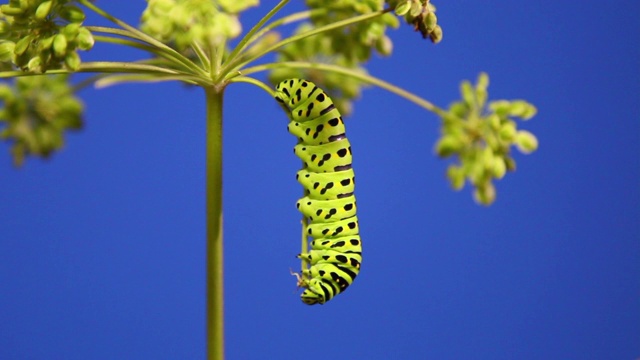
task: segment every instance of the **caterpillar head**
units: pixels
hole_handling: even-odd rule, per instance
[[[314,292],[311,289],[307,289],[302,293],[301,298],[304,303],[308,305],[320,304],[324,304],[325,300],[323,296]]]

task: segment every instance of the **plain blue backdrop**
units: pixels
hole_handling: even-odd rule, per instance
[[[361,274],[350,290],[323,306],[302,305],[288,268],[298,268],[299,216],[294,205],[302,190],[293,177],[301,162],[291,154],[295,139],[285,132],[287,119],[267,93],[244,83],[229,87],[225,97],[224,164],[226,342],[228,359],[627,359],[640,357],[640,19],[639,1],[480,1],[436,2],[445,40],[434,47],[405,25],[392,32],[394,56],[371,60],[369,73],[390,81],[445,107],[459,98],[458,83],[485,71],[491,75],[490,98],[525,98],[539,107],[538,116],[520,126],[538,135],[540,148],[532,155],[515,154],[519,169],[497,183],[498,199],[490,208],[475,205],[468,187],[459,193],[451,190],[443,174],[448,163],[433,156],[433,145],[439,134],[437,117],[381,89],[367,89],[347,122],[358,180],[357,198],[365,254]],[[86,127],[81,133],[69,135],[65,149],[49,161],[29,160],[21,170],[12,168],[7,143],[0,146],[0,359],[204,359],[205,351],[204,97],[201,90],[172,83],[127,85],[81,92],[86,105]],[[97,2],[118,17],[136,25],[145,1]],[[145,55],[99,43],[84,60],[133,60]],[[263,0],[263,5],[242,16],[246,30],[276,2]],[[303,9],[298,2],[286,8],[285,13]]]

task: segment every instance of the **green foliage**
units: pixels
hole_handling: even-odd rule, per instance
[[[507,171],[515,171],[516,163],[511,154],[511,148],[514,144],[521,152],[527,154],[536,150],[538,145],[536,137],[528,131],[518,130],[515,118],[528,120],[536,114],[536,107],[523,100],[500,100],[487,103],[489,79],[487,74],[481,73],[475,87],[466,81],[461,84],[462,101],[453,103],[442,117],[442,135],[435,147],[436,153],[442,158],[457,157],[457,163],[449,166],[447,175],[454,189],[462,189],[466,179],[474,186],[474,198],[480,204],[489,205],[495,201],[496,191],[492,180],[503,178]]]
[[[11,151],[13,155],[15,166],[21,166],[28,155],[38,156],[46,158],[64,145],[64,131],[69,130],[76,130],[82,128],[82,120],[81,116],[83,109],[81,101],[74,96],[68,85],[66,75],[34,76],[17,78],[12,87],[8,84],[0,84],[0,100],[4,104],[0,111],[0,139],[6,140],[12,143]]]
[[[80,59],[77,50],[90,50],[94,44],[93,36],[86,27],[82,26],[85,16],[82,9],[73,5],[74,1],[64,0],[12,0],[8,4],[0,5],[0,61],[5,69],[8,62],[23,70],[35,73],[43,73],[48,70],[66,67],[71,70],[77,70],[80,65]]]

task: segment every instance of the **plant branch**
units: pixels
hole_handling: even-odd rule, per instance
[[[403,89],[383,80],[362,72],[355,71],[352,69],[330,64],[301,62],[280,62],[278,63],[270,63],[244,69],[241,74],[245,76],[258,72],[282,67],[312,69],[337,73],[352,77],[360,80],[366,83],[377,86],[406,99],[425,109],[433,112],[441,116],[445,115],[447,112],[421,97]]]
[[[325,13],[327,11],[324,9],[314,9],[291,14],[279,19],[272,22],[261,29],[247,42],[247,46],[253,43],[262,36],[266,33],[280,26],[286,25],[298,21],[307,19],[311,17],[312,15],[317,14]]]
[[[231,53],[227,59],[230,63],[234,62],[236,57],[247,45],[252,38],[255,33],[259,31],[262,26],[271,18],[283,7],[291,0],[281,0],[278,4],[267,13],[259,22],[255,24],[249,32],[243,37],[235,48]],[[223,72],[228,69],[230,67],[224,67]]]
[[[241,76],[232,79],[228,82],[243,82],[252,84],[257,86],[266,92],[272,97],[273,97],[274,93],[273,89],[265,83],[258,80],[250,77]]]

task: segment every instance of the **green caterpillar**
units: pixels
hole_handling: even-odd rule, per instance
[[[289,132],[297,137],[299,141],[293,151],[303,162],[303,167],[295,176],[305,189],[305,196],[297,202],[297,208],[308,221],[305,231],[306,236],[312,238],[310,251],[296,256],[310,264],[310,268],[302,268],[301,275],[296,274],[299,287],[306,288],[301,296],[303,302],[310,305],[323,304],[347,288],[359,273],[362,256],[354,190],[355,182],[350,144],[345,134],[345,127],[340,114],[329,97],[312,82],[301,79],[289,79],[277,84],[274,97],[290,112]]]

